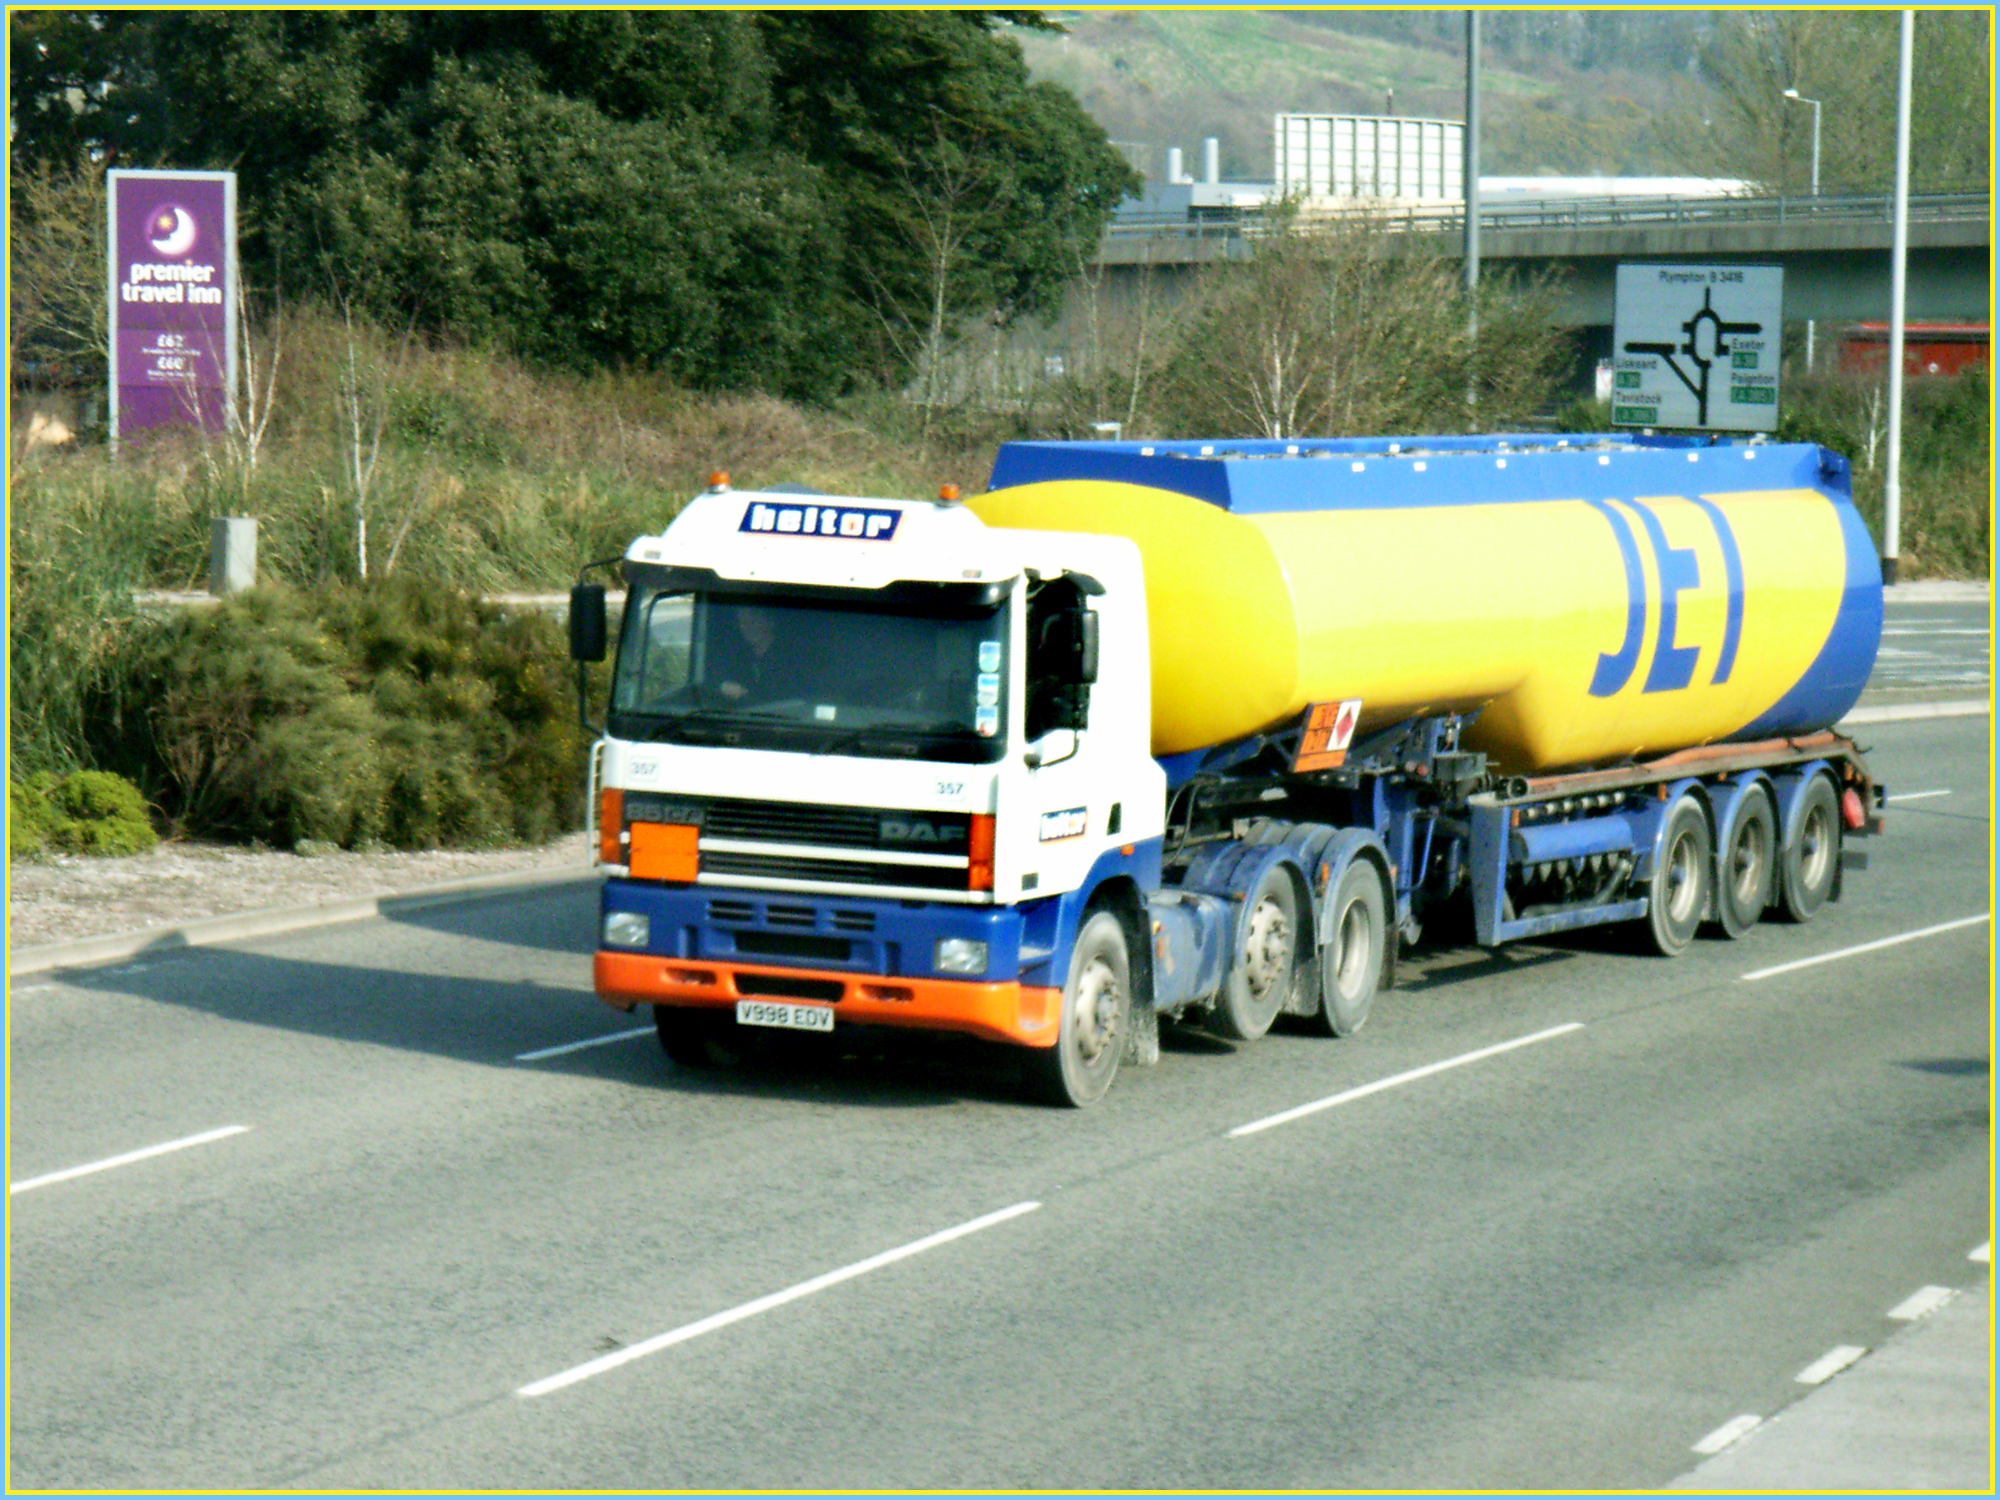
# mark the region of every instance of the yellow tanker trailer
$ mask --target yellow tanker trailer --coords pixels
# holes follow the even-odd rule
[[[621,560],[627,600],[603,739],[593,759],[594,847],[606,872],[595,985],[613,1006],[650,1005],[670,1056],[695,1065],[735,1054],[758,1027],[833,1033],[854,1025],[952,1031],[1022,1047],[1035,1089],[1068,1105],[1098,1098],[1124,1060],[1151,1061],[1160,1018],[1185,1017],[1248,1040],[1289,1010],[1340,1036],[1359,1028],[1402,943],[1455,907],[1483,944],[1629,921],[1671,956],[1704,927],[1735,937],[1769,912],[1802,921],[1839,892],[1844,834],[1875,831],[1882,799],[1856,746],[1832,730],[1869,678],[1882,626],[1878,555],[1849,498],[1846,462],[1818,447],[1663,438],[1526,436],[1317,442],[1008,444],[986,493],[962,505],[714,487]],[[578,660],[603,657],[603,589],[580,584],[570,612]]]

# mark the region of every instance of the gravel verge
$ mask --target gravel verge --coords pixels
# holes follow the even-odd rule
[[[109,858],[64,855],[8,862],[8,935],[15,949],[180,926],[195,920],[333,900],[389,895],[482,876],[541,869],[580,872],[589,866],[586,836],[580,831],[543,845],[475,851],[359,852],[336,851],[312,855],[189,842],[168,842],[143,855]]]

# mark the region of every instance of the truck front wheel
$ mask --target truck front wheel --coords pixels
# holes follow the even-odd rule
[[[1664,957],[1675,957],[1688,947],[1708,909],[1712,859],[1712,837],[1702,801],[1692,794],[1683,794],[1670,810],[1659,841],[1649,893],[1648,928],[1653,947]]]
[[[1331,938],[1320,950],[1320,995],[1319,1024],[1330,1036],[1343,1037],[1357,1033],[1367,1020],[1383,969],[1387,923],[1387,899],[1381,874],[1371,860],[1357,857],[1348,864],[1328,901]]]
[[[1087,918],[1077,937],[1062,998],[1058,1039],[1053,1047],[1028,1051],[1024,1064],[1031,1093],[1042,1101],[1064,1107],[1085,1107],[1103,1096],[1117,1073],[1130,1029],[1130,963],[1124,928],[1115,914],[1101,909]]]

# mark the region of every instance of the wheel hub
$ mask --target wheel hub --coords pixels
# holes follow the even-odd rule
[[[1289,921],[1282,906],[1273,899],[1265,898],[1252,913],[1245,945],[1245,976],[1251,991],[1260,998],[1285,981],[1290,967],[1292,946]]]
[[[1087,1062],[1096,1060],[1113,1041],[1117,1027],[1117,976],[1112,967],[1100,959],[1092,959],[1078,979],[1074,1033],[1078,1054]]]

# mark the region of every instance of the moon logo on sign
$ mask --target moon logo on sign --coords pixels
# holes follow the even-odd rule
[[[190,214],[179,205],[170,204],[162,207],[152,214],[148,222],[149,243],[154,252],[164,257],[181,257],[192,251],[198,238],[196,223]]]

